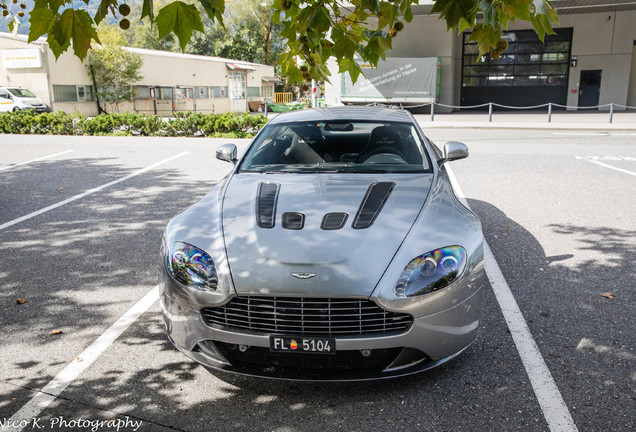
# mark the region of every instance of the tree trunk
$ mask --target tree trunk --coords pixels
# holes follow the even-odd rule
[[[103,113],[104,114],[109,114],[102,107],[100,103],[97,84],[94,71],[93,65],[91,63],[90,68],[91,76],[95,90],[95,94],[98,111],[98,115]]]

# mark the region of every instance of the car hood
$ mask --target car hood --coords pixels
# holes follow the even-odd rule
[[[433,174],[263,174],[241,173],[232,177],[225,192],[222,223],[226,252],[237,294],[261,294],[295,296],[369,296],[411,228],[425,201],[432,183]],[[385,201],[374,221],[370,226],[358,229],[351,227],[371,186],[378,183],[386,187],[377,190]],[[262,184],[277,185],[278,193],[275,205],[275,225],[271,228],[258,227],[257,220],[259,212],[259,190]],[[333,230],[320,228],[325,215],[332,212],[347,213],[348,217],[342,228]],[[305,217],[303,229],[289,229],[282,226],[282,215],[287,212],[302,213]]]

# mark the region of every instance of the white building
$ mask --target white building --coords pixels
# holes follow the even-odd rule
[[[221,58],[133,48],[125,48],[140,55],[143,63],[140,74],[143,78],[134,85],[135,101],[114,107],[107,105],[108,111],[131,111],[168,116],[175,111],[194,111],[208,113],[243,112],[248,111],[248,101],[272,102],[274,93],[274,67],[270,66]],[[69,49],[56,60],[43,37],[27,45],[25,36],[0,32],[0,86],[12,86],[28,88],[55,111],[60,110],[71,112],[79,111],[90,116],[97,115],[98,111],[92,82],[84,65]]]
[[[618,2],[611,0],[553,0],[553,4],[559,15],[559,22],[555,27],[558,35],[546,35],[545,43],[541,43],[529,24],[525,22],[512,23],[505,37],[510,46],[497,60],[479,57],[476,44],[467,41],[468,33],[457,35],[447,30],[446,23],[436,15],[429,15],[433,1],[421,0],[420,5],[413,8],[415,17],[393,41],[393,49],[387,53],[387,57],[404,59],[435,58],[441,62],[441,79],[438,93],[428,99],[450,106],[471,106],[491,102],[513,106],[531,106],[550,102],[568,106],[571,110],[614,103],[619,110],[623,106],[636,106],[636,1]],[[331,105],[347,102],[345,79],[338,75],[336,67],[331,69],[334,77],[326,88],[326,103]],[[429,70],[423,76],[431,75]]]

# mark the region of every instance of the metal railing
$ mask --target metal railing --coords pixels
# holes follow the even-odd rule
[[[493,107],[496,107],[515,110],[532,110],[547,107],[548,123],[551,123],[552,117],[552,111],[553,107],[568,109],[583,110],[590,110],[609,107],[609,123],[613,122],[614,108],[632,109],[636,110],[636,107],[612,103],[594,106],[589,106],[583,107],[563,105],[551,102],[543,104],[530,106],[509,106],[491,102],[477,105],[467,106],[460,106],[448,105],[435,102],[430,102],[424,104],[408,106],[402,108],[415,108],[431,106],[431,121],[434,121],[435,111],[435,106],[439,106],[452,109],[457,109],[461,110],[466,109],[472,109],[488,107],[488,112],[489,122],[492,122],[493,111]],[[374,103],[373,106],[389,106],[391,105]]]
[[[274,103],[289,103],[293,101],[293,93],[291,92],[276,92],[278,93],[274,93]]]

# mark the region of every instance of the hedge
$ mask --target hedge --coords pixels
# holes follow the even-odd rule
[[[91,118],[79,113],[68,114],[62,111],[51,113],[36,114],[32,109],[23,111],[0,113],[0,133],[19,134],[91,135],[166,136],[244,138],[253,137],[259,129],[267,123],[268,118],[261,114],[256,115],[231,113],[221,114],[206,114],[190,112],[175,112],[174,117],[165,120],[155,115],[138,114],[129,112],[122,113],[104,114]]]

